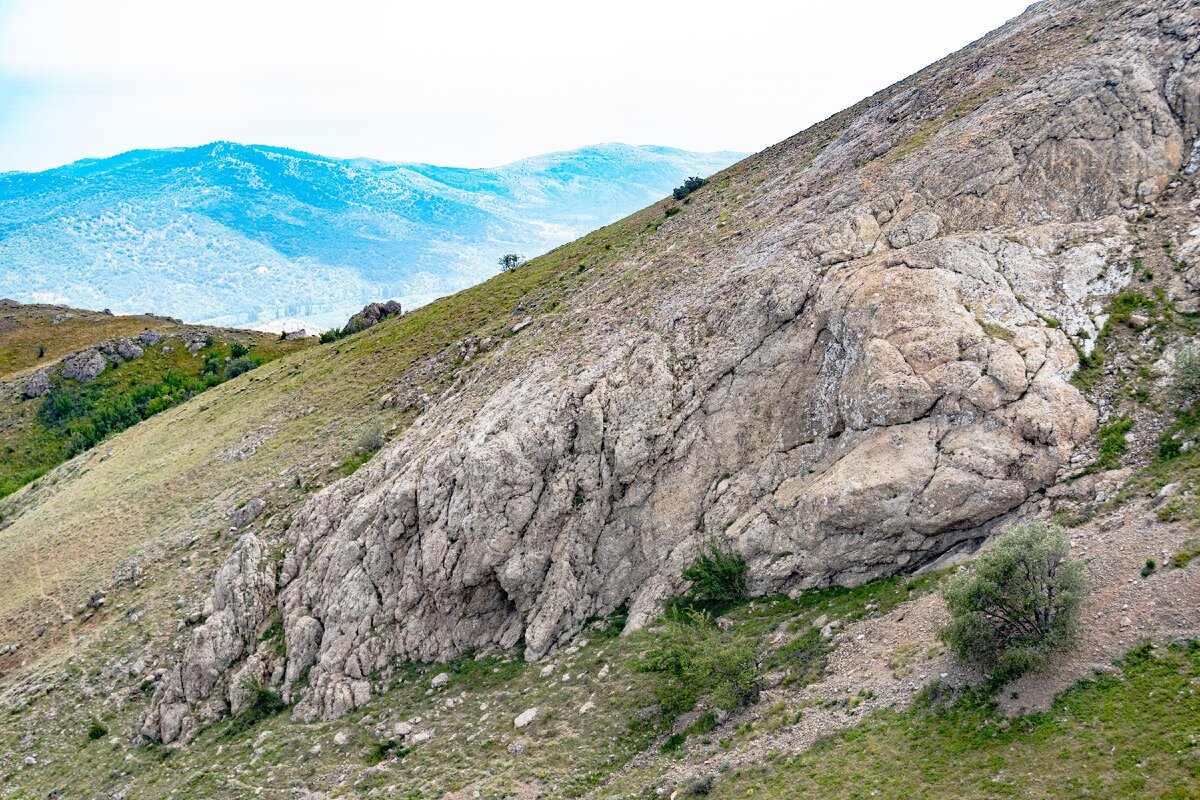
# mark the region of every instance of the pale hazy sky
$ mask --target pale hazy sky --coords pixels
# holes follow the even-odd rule
[[[934,0],[841,2],[614,0],[600,3],[335,0],[0,0],[0,170],[35,170],[132,149],[201,144],[219,139],[284,146],[328,155],[473,166],[492,165],[539,153],[607,141],[668,145],[696,150],[757,150],[782,139],[974,40],[1023,10],[1029,0]]]

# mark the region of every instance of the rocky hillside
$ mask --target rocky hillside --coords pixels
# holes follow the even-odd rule
[[[0,304],[0,426],[4,433],[4,457],[0,465],[0,498],[37,478],[59,463],[142,420],[261,363],[312,344],[315,340],[297,334],[289,337],[238,330],[186,325],[175,319],[141,315],[123,316],[50,305],[27,305],[4,299]]]
[[[654,751],[727,722],[654,723],[652,696],[635,667],[665,601],[683,589],[682,570],[712,541],[745,556],[751,593],[772,599],[734,612],[726,623],[754,634],[763,665],[813,627],[834,637],[819,694],[779,693],[688,753],[706,765],[765,763],[772,748],[796,752],[860,710],[905,703],[950,666],[933,642],[939,607],[922,599],[933,579],[890,578],[955,560],[1008,521],[1037,517],[1084,525],[1075,547],[1112,551],[1092,564],[1094,579],[1117,587],[1143,550],[1182,555],[1195,514],[1198,422],[1171,399],[1172,367],[1197,334],[1200,5],[1180,0],[1133,5],[1105,0],[1048,0],[953,56],[715,177],[685,198],[667,200],[481,285],[323,347],[286,357],[114,438],[104,458],[80,457],[9,501],[0,535],[0,640],[19,645],[0,660],[14,741],[10,786],[55,789],[75,757],[37,736],[48,724],[81,739],[92,715],[106,714],[116,778],[91,781],[96,790],[163,787],[213,797],[257,790],[457,796],[559,796],[683,787]],[[1194,603],[1167,610],[1195,581],[1186,557],[1168,578],[1105,594],[1089,620],[1117,618],[1122,634],[1095,640],[1096,660],[1146,637],[1195,633]],[[735,773],[719,791],[772,797],[772,774]],[[1196,675],[1192,654],[1163,661],[1159,678]],[[969,790],[995,785],[994,762],[983,758]],[[799,760],[778,765],[785,785],[814,771]],[[76,613],[101,581],[109,592],[103,609]],[[872,762],[850,744],[832,755],[867,769]],[[1194,708],[1183,702],[1161,718],[1182,727]],[[856,654],[889,665],[863,679]],[[764,743],[742,740],[743,725],[768,727]],[[85,547],[67,532],[82,528],[104,545]],[[1160,668],[1128,661],[1130,682]],[[962,787],[943,783],[930,796],[962,796]],[[826,725],[783,736],[807,717]],[[1174,728],[1160,750],[1183,752]],[[862,624],[838,639],[829,623]]]
[[[294,329],[300,319],[313,331],[335,326],[368,301],[394,296],[409,307],[466,287],[496,273],[498,256],[507,253],[537,254],[612,221],[664,195],[690,175],[708,175],[742,157],[735,153],[700,154],[667,148],[607,144],[550,154],[490,169],[462,169],[321,156],[279,148],[220,142],[201,147],[131,152],[104,159],[90,159],[41,173],[0,176],[0,296],[93,307],[107,306],[120,313],[163,313],[200,323]]]

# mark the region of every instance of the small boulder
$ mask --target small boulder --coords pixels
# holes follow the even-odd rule
[[[49,375],[44,371],[35,372],[28,380],[24,390],[24,396],[29,399],[33,399],[41,397],[47,393],[51,387],[51,381]]]
[[[451,679],[451,674],[448,672],[442,672],[435,676],[431,681],[431,687],[434,689],[438,689],[448,684]]]
[[[345,333],[350,334],[359,332],[375,325],[386,318],[402,314],[401,303],[392,300],[385,303],[372,302],[366,305],[362,310],[351,317],[343,328]]]
[[[519,729],[523,728],[534,722],[538,715],[538,707],[532,707],[519,714],[514,720],[514,728]]]
[[[138,340],[143,346],[148,347],[153,346],[159,342],[163,337],[156,331],[152,329],[147,329],[138,335]]]
[[[253,498],[244,505],[233,512],[233,520],[235,528],[240,528],[250,524],[260,516],[265,509],[267,503],[261,498]]]
[[[122,339],[117,341],[115,348],[118,355],[125,360],[133,360],[142,356],[145,350],[142,347],[127,339]]]

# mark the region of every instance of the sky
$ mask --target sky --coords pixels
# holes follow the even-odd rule
[[[778,0],[606,0],[602,3],[331,0],[0,0],[0,171],[45,169],[87,157],[103,157],[132,149],[198,145],[218,140],[281,146],[327,155],[463,166],[493,166],[536,154],[603,142],[668,145],[693,150],[757,151],[819,121],[974,40],[1024,10],[1029,0],[942,0],[809,2]]]

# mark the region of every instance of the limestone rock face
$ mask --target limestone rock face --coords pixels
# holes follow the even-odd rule
[[[302,720],[334,718],[370,698],[372,677],[402,660],[446,660],[483,647],[524,645],[527,659],[542,658],[591,619],[628,605],[630,626],[644,625],[682,585],[681,572],[712,539],[745,555],[751,592],[761,594],[860,582],[926,564],[960,543],[978,537],[1049,484],[1096,425],[1096,413],[1068,380],[1103,322],[1104,298],[1130,280],[1131,222],[1185,167],[1200,125],[1200,28],[1191,3],[1168,0],[1140,7],[1099,1],[1043,3],[966,50],[857,107],[832,134],[800,134],[696,192],[685,211],[662,223],[654,239],[575,295],[570,308],[512,326],[522,345],[498,347],[363,468],[316,494],[294,518],[277,596],[288,646],[282,689]],[[205,677],[165,695],[196,704],[219,682]],[[199,629],[192,640],[204,666],[227,659],[208,659]],[[252,621],[265,619],[261,595],[254,595]],[[182,675],[211,674],[185,658]],[[1061,58],[1035,49],[1064,41]],[[943,97],[949,82],[961,87],[962,99]],[[1039,56],[1008,60],[1022,46]]]
[[[204,607],[204,622],[190,632],[182,660],[163,678],[139,727],[142,734],[165,743],[190,740],[202,723],[215,721],[229,712],[238,713],[246,707],[248,686],[253,680],[265,678],[267,655],[256,651],[259,636],[274,608],[275,582],[274,563],[259,540],[248,532],[240,538],[233,552],[217,572],[214,588]],[[238,670],[230,670],[236,663]]]

